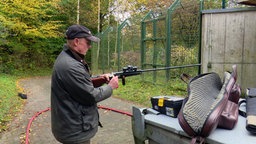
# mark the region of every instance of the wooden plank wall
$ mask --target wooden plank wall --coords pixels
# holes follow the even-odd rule
[[[232,65],[236,64],[238,69],[238,83],[241,85],[243,94],[247,88],[252,87],[256,87],[256,11],[241,11],[237,12],[220,12],[204,13],[202,19],[202,50],[201,54],[202,62],[202,73],[216,71],[222,78],[225,71],[231,71]]]

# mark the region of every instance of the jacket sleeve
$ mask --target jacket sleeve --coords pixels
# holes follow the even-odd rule
[[[65,74],[65,82],[67,85],[66,90],[67,88],[72,98],[78,102],[84,105],[92,105],[105,99],[109,98],[112,94],[113,90],[112,89],[109,85],[104,85],[97,88],[94,87],[89,74],[85,69],[83,65],[79,63],[76,63],[69,68]]]

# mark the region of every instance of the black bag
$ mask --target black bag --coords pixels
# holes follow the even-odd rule
[[[188,97],[184,100],[181,111],[178,115],[178,119],[179,123],[182,128],[188,135],[192,137],[191,143],[196,143],[196,141],[203,143],[205,138],[209,136],[210,134],[218,125],[220,117],[227,104],[231,91],[236,81],[237,75],[236,71],[236,67],[234,64],[232,73],[225,72],[225,79],[223,83],[222,83],[220,78],[218,74],[213,72],[211,73],[207,73],[199,75],[191,79],[188,84]]]
[[[243,104],[241,103],[246,103],[246,112],[245,112],[241,110],[239,110],[239,114],[244,117],[246,118],[246,127],[247,131],[248,131],[253,134],[256,134],[256,88],[248,88],[246,92],[246,100],[244,100],[240,101],[239,105]]]

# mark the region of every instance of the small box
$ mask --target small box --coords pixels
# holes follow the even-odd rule
[[[182,106],[182,105],[184,98],[175,96],[154,96],[156,97],[151,97],[152,108],[157,111],[158,111],[162,114],[176,118]]]

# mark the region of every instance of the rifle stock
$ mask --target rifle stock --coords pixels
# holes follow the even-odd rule
[[[97,77],[91,79],[91,80],[93,84],[94,87],[99,87],[106,83],[107,83],[107,81],[105,77],[99,76]]]

